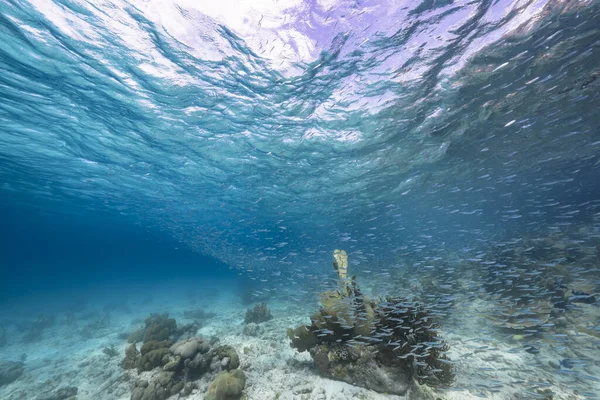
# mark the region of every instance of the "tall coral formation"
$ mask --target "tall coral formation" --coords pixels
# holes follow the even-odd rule
[[[337,272],[341,280],[345,280],[347,276],[348,260],[347,253],[343,250],[336,249],[334,252],[334,260],[333,265]]]
[[[454,377],[451,363],[445,354],[448,347],[437,334],[439,326],[433,319],[427,307],[415,300],[397,297],[389,297],[376,302],[363,295],[354,276],[346,281],[347,257],[343,250],[335,250],[334,255],[334,267],[342,280],[340,289],[326,292],[321,295],[321,309],[311,317],[311,325],[288,330],[291,346],[300,351],[309,351],[314,362],[322,375],[378,391],[404,395],[408,390],[411,378],[431,386],[450,385]]]

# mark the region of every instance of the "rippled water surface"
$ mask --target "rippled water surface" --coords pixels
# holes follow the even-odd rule
[[[565,311],[557,292],[590,297],[599,292],[600,244],[600,4],[596,1],[325,1],[202,1],[180,0],[116,1],[5,0],[0,3],[0,191],[3,201],[54,218],[108,214],[171,236],[183,246],[215,258],[268,287],[319,281],[318,274],[331,273],[331,252],[338,247],[348,251],[352,269],[366,280],[378,273],[369,290],[377,294],[393,288],[443,296],[465,295],[477,310],[451,310],[449,326],[468,326],[471,312],[504,331],[505,340],[547,334],[531,346],[560,348],[556,321]],[[587,361],[588,371],[557,366],[559,379],[569,379],[576,391],[557,398],[591,398],[600,391],[598,358]],[[591,336],[582,348],[599,353],[598,307],[571,297],[571,304],[585,304],[565,327]],[[494,376],[477,385],[464,378],[458,386],[494,398]],[[542,385],[527,388],[522,398],[543,398]],[[490,302],[476,308],[480,299]]]

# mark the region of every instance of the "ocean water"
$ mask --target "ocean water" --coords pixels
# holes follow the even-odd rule
[[[0,5],[0,399],[241,399],[257,400],[428,399],[600,399],[600,2],[594,1],[539,0],[521,1],[396,1],[264,0],[258,1],[121,0],[1,0]],[[151,367],[124,368],[122,361],[130,344],[150,341],[130,337],[167,315],[178,324],[163,338],[172,342],[199,337],[212,358],[192,374],[184,361],[168,371],[176,350],[171,349]],[[352,375],[359,359],[339,359],[339,348],[378,353],[360,377]],[[286,329],[310,324],[316,345],[302,352]],[[214,382],[228,370],[243,371],[245,383],[228,395]],[[273,318],[249,324],[246,313],[264,302]],[[347,252],[348,275],[333,267],[336,248]],[[428,340],[405,336],[403,332],[427,332]],[[437,379],[447,365],[453,371],[451,380]],[[395,368],[386,381],[380,373],[389,366]],[[222,349],[234,349],[240,364],[232,367],[234,356]],[[351,307],[351,323],[341,317]],[[338,298],[322,296],[338,289]]]

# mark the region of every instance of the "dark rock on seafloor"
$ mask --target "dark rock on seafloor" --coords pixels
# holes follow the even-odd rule
[[[5,361],[1,361],[0,364],[0,386],[12,383],[16,380],[23,374],[24,370],[24,362]]]

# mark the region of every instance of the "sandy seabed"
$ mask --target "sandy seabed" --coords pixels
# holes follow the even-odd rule
[[[249,304],[243,305],[238,295],[232,292],[208,298],[165,295],[151,300],[129,296],[127,301],[117,302],[107,311],[106,297],[98,298],[98,308],[91,300],[85,310],[71,314],[56,312],[56,321],[42,332],[39,338],[25,343],[15,323],[23,314],[11,316],[8,309],[4,314],[7,341],[0,349],[0,362],[24,360],[24,373],[14,382],[0,386],[0,399],[61,400],[59,389],[77,387],[77,400],[99,399],[114,400],[130,399],[132,382],[140,377],[136,370],[123,371],[120,364],[127,346],[126,334],[142,327],[144,319],[152,313],[166,312],[180,324],[193,322],[184,317],[184,311],[198,308],[217,315],[203,321],[195,336],[218,339],[220,344],[233,345],[240,357],[240,367],[246,375],[245,397],[250,400],[336,400],[425,399],[462,400],[485,398],[497,400],[522,399],[594,399],[600,392],[600,339],[576,329],[576,320],[599,321],[600,313],[596,305],[581,305],[571,318],[572,328],[566,328],[553,339],[539,338],[532,341],[496,331],[486,317],[486,308],[493,306],[482,300],[457,299],[453,315],[442,328],[442,335],[450,346],[449,356],[455,364],[456,380],[451,388],[436,390],[416,384],[405,397],[376,392],[319,376],[308,353],[299,353],[289,345],[286,329],[309,322],[308,315],[319,307],[316,298],[306,301],[272,298],[266,301],[275,318],[260,324],[260,331],[255,337],[244,334],[244,317]],[[203,376],[187,399],[196,400],[204,399],[212,376]],[[560,362],[565,359],[588,359],[583,366],[564,368]],[[102,350],[113,345],[118,355],[110,357]],[[528,346],[534,346],[539,350],[533,354]],[[185,398],[179,393],[169,399]],[[104,319],[102,324],[93,322]]]

